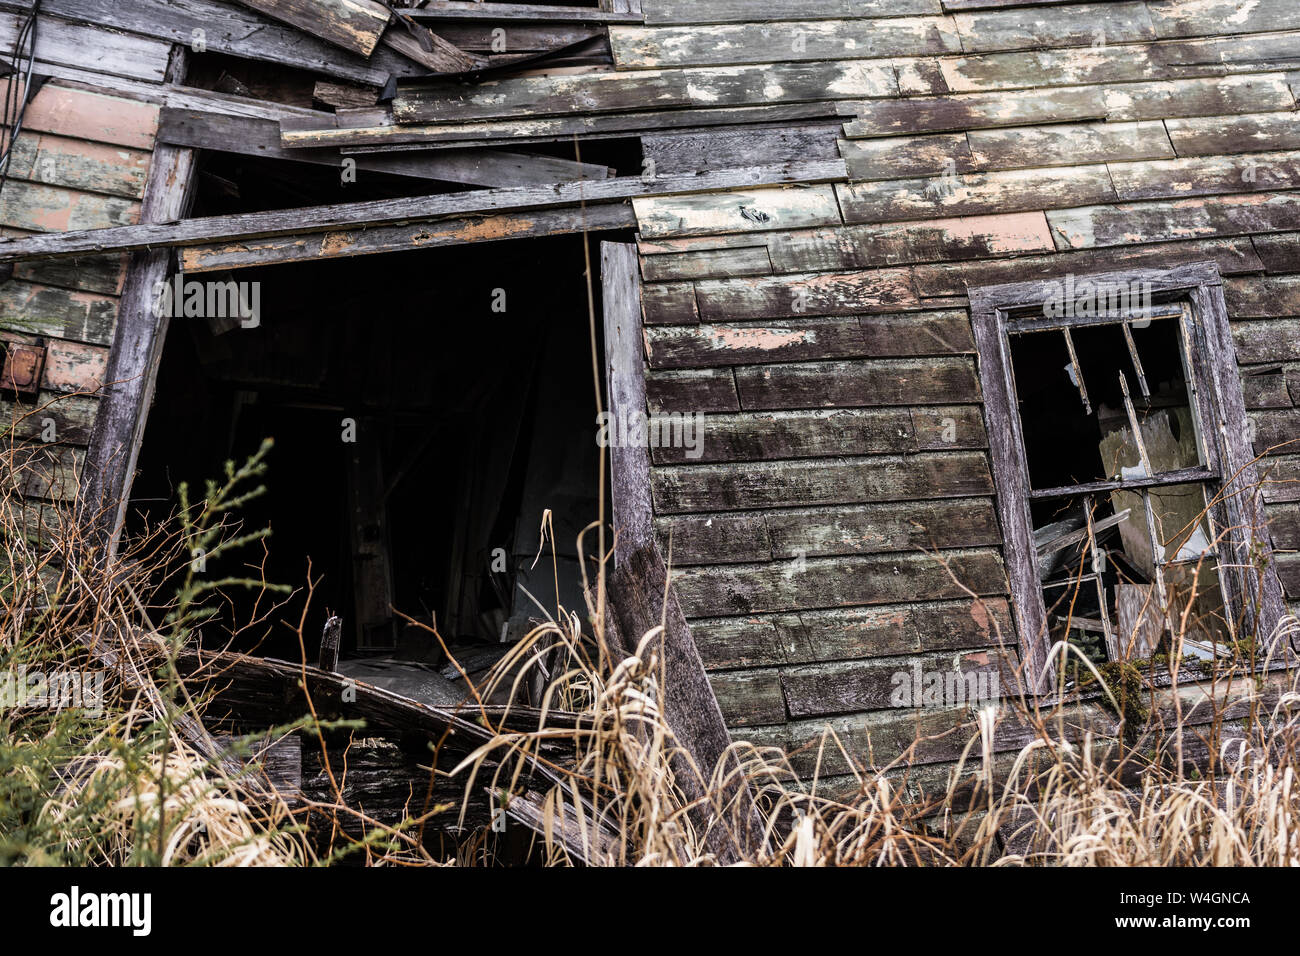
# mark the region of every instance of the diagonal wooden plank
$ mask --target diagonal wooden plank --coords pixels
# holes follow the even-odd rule
[[[455,193],[202,218],[91,231],[35,236],[0,241],[0,262],[31,258],[74,256],[91,252],[183,246],[279,235],[306,234],[340,228],[437,219],[449,216],[533,208],[547,208],[622,198],[700,192],[785,183],[837,181],[846,177],[843,161],[826,161],[720,171],[697,176],[646,181],[638,177],[542,186],[477,190]]]

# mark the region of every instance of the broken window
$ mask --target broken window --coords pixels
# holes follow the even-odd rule
[[[1068,676],[1078,676],[1081,656],[1097,665],[1173,653],[1209,659],[1258,634],[1260,625],[1281,613],[1281,595],[1272,578],[1257,573],[1261,551],[1257,501],[1250,483],[1252,451],[1217,275],[1210,266],[1183,270],[1020,284],[971,291],[1008,569],[1024,647],[1036,673],[1048,671],[1047,650],[1063,641],[1076,648]]]

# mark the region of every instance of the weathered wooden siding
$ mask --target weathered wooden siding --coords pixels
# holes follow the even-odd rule
[[[13,473],[27,502],[25,512],[32,534],[43,521],[47,527],[58,517],[56,508],[75,499],[86,443],[93,425],[114,332],[127,258],[119,254],[81,259],[17,264],[12,278],[0,285],[0,337],[9,342],[42,342],[47,350],[39,395],[0,398],[0,418],[5,428],[5,467]],[[134,224],[138,221],[160,110],[153,104],[52,81],[42,86],[28,106],[0,198],[0,230],[7,236]],[[168,48],[163,47],[161,64],[165,67]],[[50,51],[63,49],[53,41]]]
[[[891,65],[895,88],[823,97],[837,118],[760,131],[667,131],[644,140],[649,158],[670,167],[842,156],[850,179],[836,184],[636,200],[644,280],[647,398],[650,412],[704,412],[707,424],[701,455],[660,448],[653,453],[652,493],[658,533],[673,557],[680,597],[735,736],[797,749],[819,738],[828,721],[858,757],[887,763],[920,732],[940,736],[970,718],[968,712],[890,708],[890,675],[917,662],[965,670],[996,667],[1000,634],[1014,647],[966,288],[1032,278],[1209,260],[1222,271],[1256,448],[1273,466],[1269,517],[1289,598],[1300,599],[1300,444],[1300,359],[1300,122],[1300,8],[1291,3],[1144,2],[1007,4],[1001,0],[918,0],[873,4],[835,0],[790,0],[765,6],[760,24],[747,3],[645,0],[647,26],[611,29],[618,68],[707,71],[778,62],[816,73]],[[920,764],[953,759],[969,735],[938,737],[917,751]],[[716,107],[754,104],[753,90],[720,89]],[[836,753],[821,769],[832,775],[848,770]],[[816,748],[798,759],[811,770]]]

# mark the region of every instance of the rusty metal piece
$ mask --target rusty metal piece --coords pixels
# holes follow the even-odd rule
[[[3,370],[0,374],[0,389],[10,390],[25,395],[34,395],[38,392],[45,360],[45,347],[11,342],[6,345]]]

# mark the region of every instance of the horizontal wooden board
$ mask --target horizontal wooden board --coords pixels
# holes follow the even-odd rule
[[[965,51],[974,52],[1052,47],[1121,44],[1154,39],[1156,34],[1143,3],[1131,0],[1119,2],[1079,4],[971,12],[954,14],[953,19]]]
[[[36,232],[53,232],[102,229],[107,227],[134,225],[139,219],[140,204],[135,200],[89,193],[65,187],[11,180],[0,194],[0,224],[20,230]]]
[[[1289,111],[1252,114],[1229,117],[1205,117],[1170,119],[1165,123],[1172,143],[1179,156],[1201,156],[1300,149],[1300,132],[1295,121],[1295,114]]]
[[[16,401],[10,398],[0,398],[0,434],[6,439],[43,440],[48,437],[57,442],[84,444],[88,440],[99,404],[99,397],[82,395],[68,395],[42,390],[34,399]]]
[[[1238,362],[1244,364],[1249,363],[1282,362],[1300,360],[1300,318],[1266,319],[1231,322],[1231,332]]]
[[[652,164],[656,174],[682,173],[747,165],[758,155],[770,162],[805,160],[830,160],[839,157],[836,144],[842,125],[837,119],[803,123],[793,122],[777,127],[756,127],[752,125],[644,133],[641,137],[643,157]]]
[[[1054,255],[936,265],[919,265],[913,271],[918,293],[923,296],[965,295],[968,288],[1029,280],[1114,271],[1129,268],[1158,268],[1193,262],[1213,261],[1223,275],[1260,271],[1262,266],[1248,236],[1236,239],[1173,241],[1149,245],[1120,246],[1063,252]]]
[[[848,360],[737,367],[734,372],[742,409],[755,410],[929,404],[937,405],[979,401],[980,393],[971,359],[955,358]]]
[[[847,106],[848,111],[857,118],[845,124],[845,134],[849,139],[1028,125],[1043,123],[1106,119],[1109,111],[1102,90],[1096,87],[1080,87],[1023,91],[1015,93],[977,93],[923,98],[885,99]]]
[[[924,453],[907,457],[877,456],[867,458],[772,461],[739,464],[660,466],[652,472],[652,490],[656,514],[749,510],[773,507],[815,506],[987,495],[992,491],[986,456],[978,452]]]
[[[710,26],[656,27],[615,26],[609,30],[615,63],[619,69],[640,69],[691,66],[772,63],[808,60],[845,60],[932,54],[961,51],[961,43],[948,17],[899,17],[895,18],[784,22],[778,27],[759,22]]]
[[[977,650],[944,655],[925,655],[887,660],[807,665],[779,671],[785,706],[791,718],[803,718],[897,708],[901,701],[911,702],[913,690],[920,699],[925,691],[925,677],[936,675],[953,689],[953,699],[958,693],[971,695],[962,699],[976,705],[992,696],[1001,696],[1001,687],[1014,688],[1018,664],[1013,651],[1007,657],[996,650]],[[765,674],[769,671],[749,671],[740,674]],[[906,687],[907,698],[899,693]]]
[[[13,146],[7,174],[13,179],[111,195],[136,200],[143,195],[151,154],[142,150],[72,139],[56,135],[23,132]]]
[[[1147,5],[1149,17],[1159,37],[1181,37],[1204,36],[1225,33],[1249,33],[1300,28],[1300,9],[1288,0],[1252,0],[1244,3],[1239,0],[1151,0]]]
[[[662,372],[651,370],[646,373],[647,402],[650,412],[727,412],[740,410],[733,374],[730,368],[711,368]]]
[[[1271,276],[1267,277],[1242,277],[1225,280],[1224,294],[1230,318],[1286,316],[1300,316],[1300,276]]]
[[[1115,199],[1116,195],[1106,164],[960,174],[950,177],[843,184],[835,187],[846,223],[874,223],[964,215],[994,214],[1082,206]]]
[[[648,283],[643,290],[643,317],[646,325],[692,324],[699,321],[699,314],[696,301],[694,284],[687,282],[675,282],[673,283]]]
[[[1252,239],[1257,253],[1266,270],[1271,273],[1300,273],[1300,233],[1288,233],[1269,235],[1265,234],[1257,235]]]
[[[768,670],[737,671],[710,675],[710,683],[727,727],[740,727],[784,722],[787,716],[780,677],[777,672]]]
[[[898,88],[889,62],[853,61],[847,62],[780,63],[757,66],[708,67],[667,70],[624,71],[553,77],[530,77],[503,79],[482,88],[451,85],[400,88],[393,102],[393,113],[398,122],[435,124],[445,122],[563,115],[575,111],[595,113],[638,109],[652,102],[657,109],[757,105],[892,96]]]
[[[910,272],[905,269],[884,269],[865,272],[708,280],[694,284],[701,321],[777,318],[801,315],[833,315],[892,311],[917,306]]]
[[[657,463],[761,461],[771,459],[908,453],[924,449],[938,450],[985,447],[985,437],[978,406],[939,406],[921,408],[807,410],[769,413],[753,412],[731,415],[706,415],[701,421],[698,445],[652,448],[652,459]]]
[[[792,229],[840,222],[839,208],[832,185],[817,185],[734,191],[725,193],[632,199],[641,234],[648,238],[667,236]]]
[[[941,12],[939,0],[783,0],[781,4],[763,9],[763,20],[782,21],[819,18],[838,19],[851,16],[870,17],[903,16]],[[705,4],[695,0],[650,0],[643,4],[647,24],[686,24],[744,22],[756,19],[752,0],[718,0]]]
[[[1156,120],[1132,123],[1106,123],[1064,124],[1038,127],[974,130],[967,133],[973,162],[980,169],[1026,168],[1053,165],[1072,165],[1116,161],[1171,158],[1175,155],[1163,123]]]
[[[160,109],[156,104],[85,90],[75,89],[55,81],[46,83],[29,102],[23,118],[23,129],[35,132],[55,133],[59,135],[143,150],[152,150]],[[9,96],[10,80],[0,78],[0,96]]]
[[[1001,545],[1001,538],[991,499],[974,498],[943,501],[860,506],[835,509],[800,509],[767,513],[765,520],[774,559],[900,552]]]
[[[38,285],[15,280],[0,285],[0,326],[8,330],[34,335],[47,336],[97,345],[109,345],[112,341],[118,303],[115,297]]]
[[[1001,559],[995,550],[941,551],[938,556],[904,554],[858,557],[817,558],[761,564],[679,569],[673,576],[674,586],[687,617],[721,613],[728,615],[896,603],[908,600],[920,601],[952,599],[966,596],[969,591],[983,595],[998,595],[1006,593],[1006,578]]]
[[[1300,184],[1300,152],[1269,152],[1256,154],[1184,158],[1144,162],[1110,163],[1108,167],[1119,199],[1123,201],[1294,189]]]
[[[171,53],[171,43],[137,35],[102,29],[97,26],[73,22],[42,13],[36,35],[34,73],[50,75],[63,65],[81,72],[158,83],[163,81]],[[19,32],[26,16],[0,10],[0,49],[11,51],[15,49]]]
[[[1016,643],[1006,600],[990,598],[978,601],[970,599],[829,610],[802,611],[783,614],[699,619],[691,621],[692,636],[707,668],[716,669],[858,659],[913,653],[995,646],[1002,642]]]
[[[1287,376],[1283,367],[1276,366],[1269,368],[1255,368],[1243,369],[1240,378],[1246,409],[1290,408],[1293,404],[1287,385]]]
[[[648,281],[687,280],[772,274],[773,269],[766,245],[755,245],[714,250],[708,249],[641,257],[643,277]]]
[[[939,355],[974,351],[967,315],[956,310],[924,313],[835,318],[813,318],[778,320],[759,324],[678,326],[646,328],[645,336],[651,368],[681,368],[805,361],[834,358]]]
[[[861,181],[936,177],[945,173],[952,175],[973,170],[975,166],[966,133],[943,133],[923,136],[893,136],[886,138],[840,140],[839,151],[847,164],[850,180]]]
[[[774,235],[768,243],[773,269],[778,272],[833,271],[924,262],[988,258],[1051,251],[1055,249],[1044,213],[1034,212],[975,216],[910,222],[848,226],[836,229],[784,232]]]
[[[1079,249],[1135,243],[1156,242],[1259,233],[1300,230],[1300,197],[1287,193],[1261,194],[1103,205],[1048,211],[1047,217],[1059,248]]]

